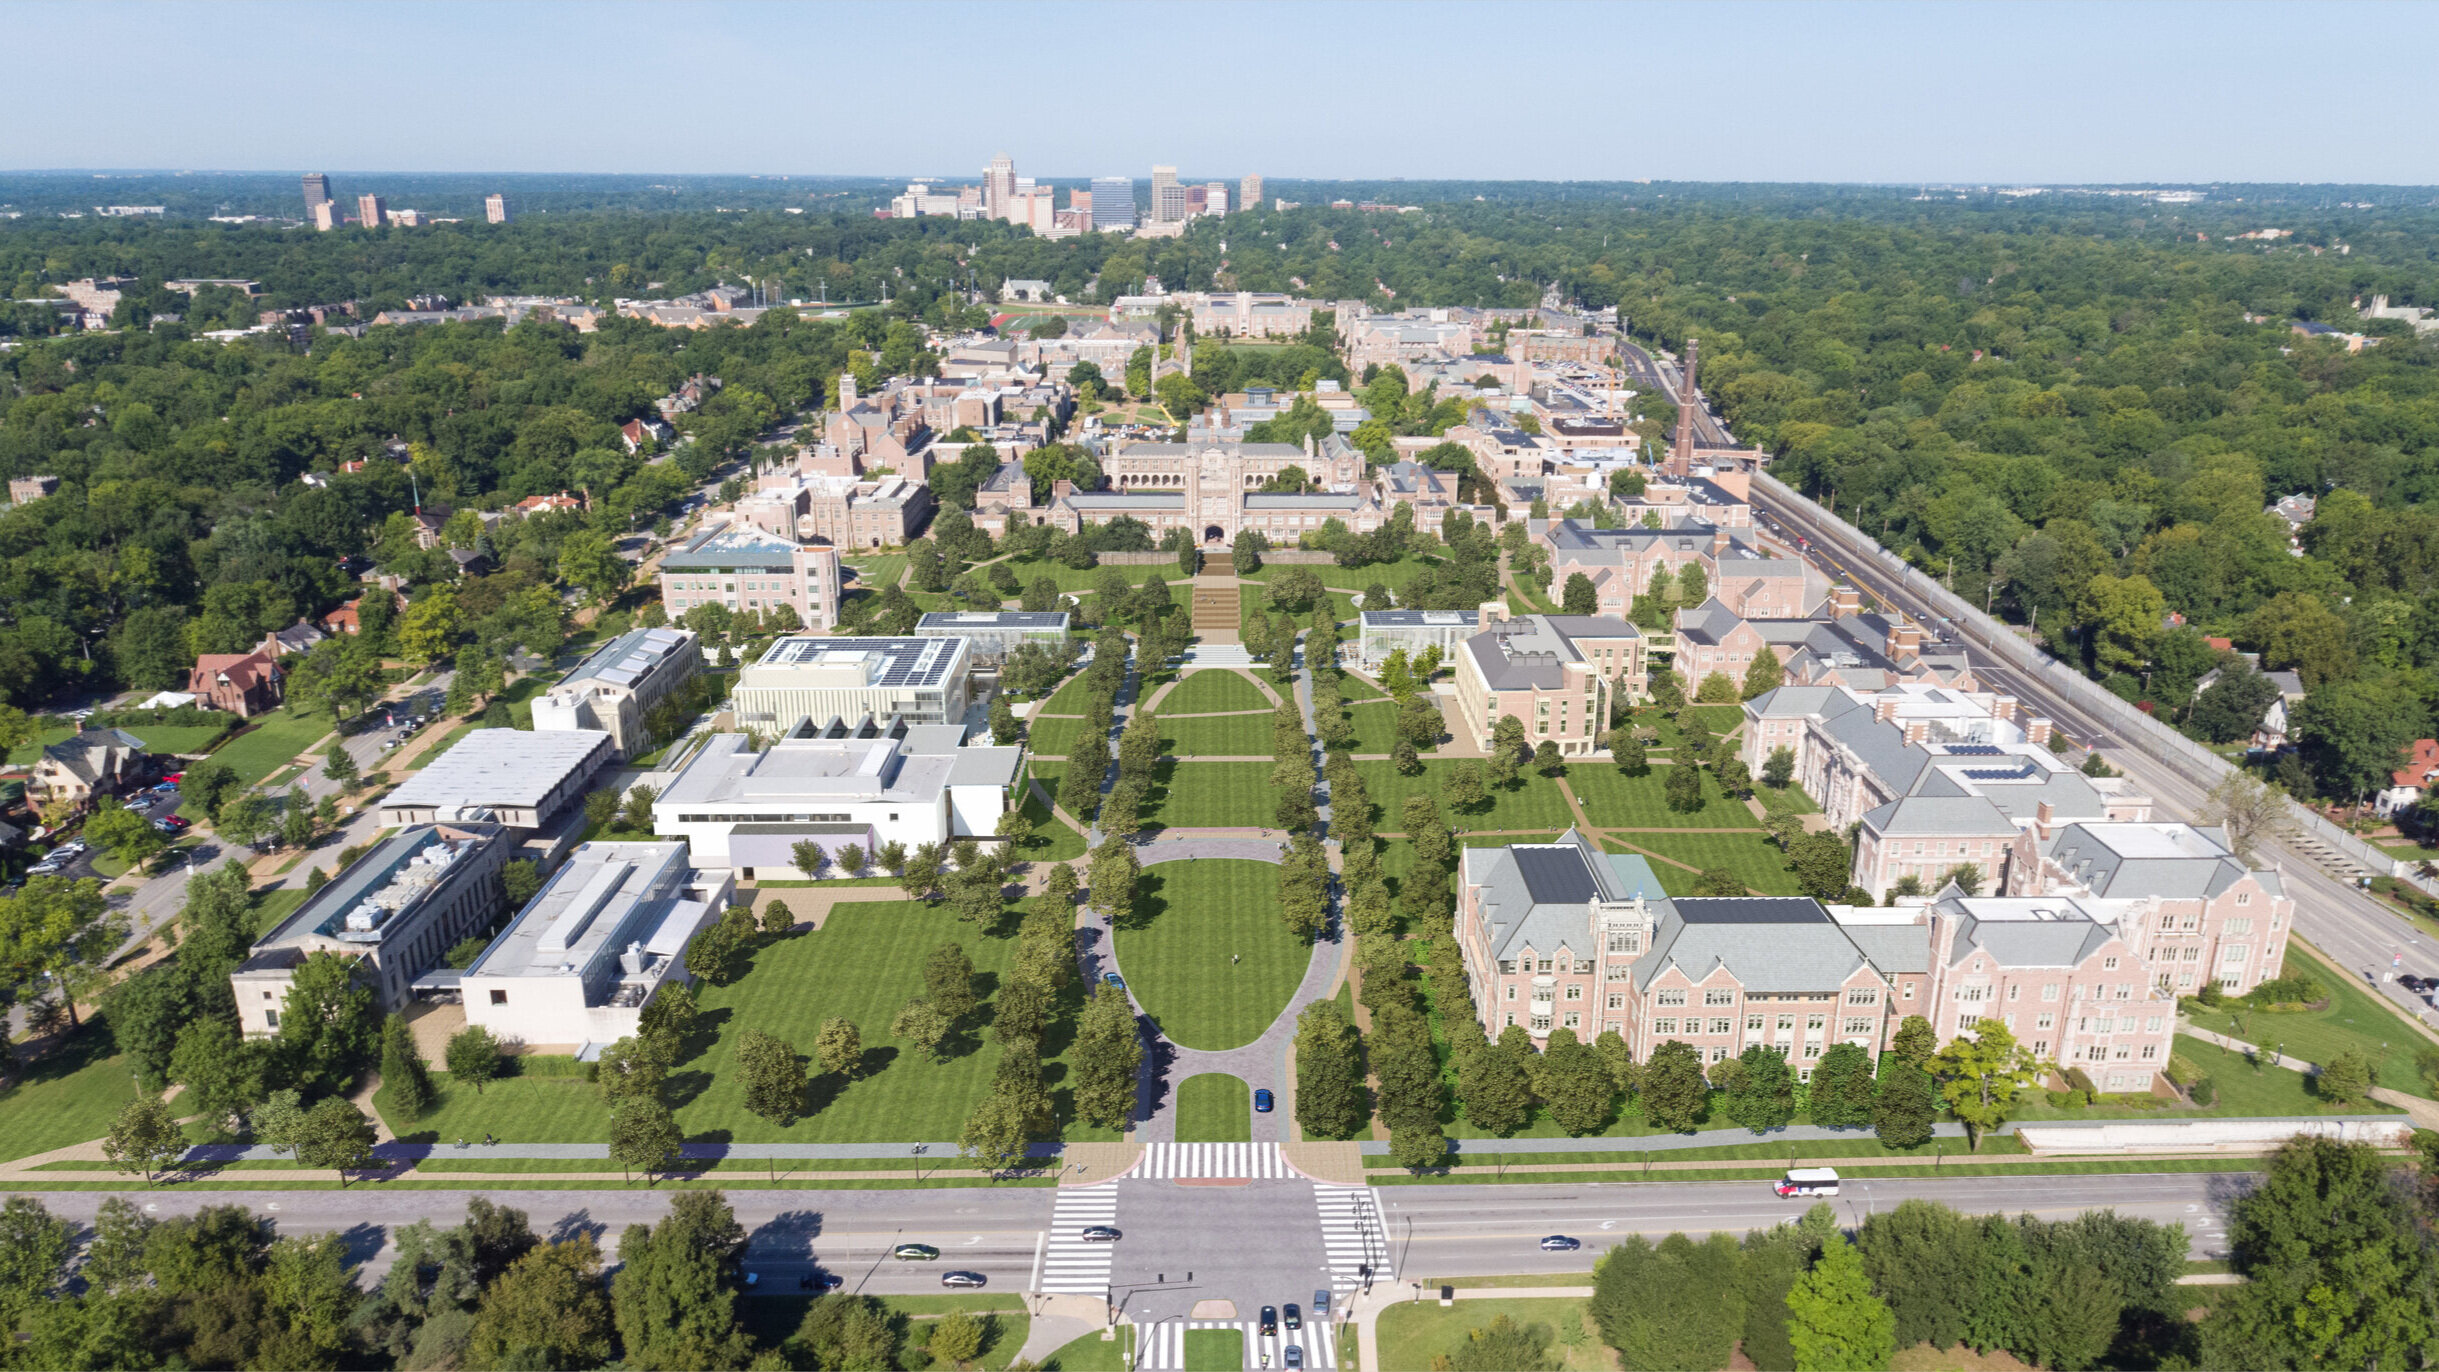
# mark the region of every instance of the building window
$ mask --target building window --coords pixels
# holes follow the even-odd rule
[[[1846,996],[1846,1004],[1856,1006],[1867,1006],[1877,1004],[1878,1000],[1877,989],[1850,989]]]
[[[2018,1001],[2021,988],[2020,984],[2012,983],[2007,988],[2006,999],[2010,1002]]]
[[[1804,1056],[1807,1060],[1820,1058],[1823,1046],[1818,1043],[1808,1043],[1805,1047]]]
[[[276,1030],[279,1026],[279,1012],[275,1010],[267,1010],[265,1014],[268,1027]]]
[[[1715,1035],[1724,1035],[1733,1032],[1733,1020],[1726,1018],[1714,1018],[1709,1021],[1709,1033]]]
[[[2238,965],[2244,963],[2247,957],[2248,949],[2243,946],[2237,945],[2225,947],[2222,952],[2222,963],[2228,965]]]
[[[1660,1018],[1653,1021],[1653,1031],[1655,1035],[1674,1035],[1677,1031],[1677,1021],[1672,1018]]]
[[[1665,1007],[1680,1007],[1687,1004],[1687,991],[1680,990],[1665,990],[1658,992],[1657,1003]]]
[[[1705,1006],[1732,1006],[1735,1002],[1735,995],[1734,991],[1718,990],[1705,991],[1704,1002]]]
[[[1816,1013],[1807,1017],[1807,1031],[1813,1033],[1820,1033],[1826,1026],[1826,1015]]]
[[[2115,956],[2105,957],[2103,963],[2103,970],[2113,971],[2116,970],[2119,964],[2119,959]]]
[[[1580,1001],[1583,996],[1583,988],[1579,985],[1569,985],[1565,990],[1564,999],[1571,1001]]]
[[[2249,905],[2253,895],[2249,892],[2238,892],[2235,898],[2235,904],[2239,906],[2244,906]]]
[[[1746,1025],[1747,1033],[1758,1033],[1762,1031],[1764,1024],[1764,1018],[1759,1015],[1748,1015]]]
[[[489,993],[489,1003],[493,1005],[505,1005],[508,1001],[507,990],[500,988],[492,988]]]
[[[2140,1055],[2142,1060],[2149,1061],[2156,1060],[2159,1047],[2155,1044],[2148,1044],[2143,1046]]]
[[[1867,1018],[1849,1018],[1844,1021],[1843,1033],[1848,1035],[1869,1034],[1873,1027],[1873,1022]]]
[[[1794,1016],[1789,1013],[1778,1016],[1777,1027],[1781,1032],[1792,1032],[1794,1025]]]
[[[1537,1034],[1545,1034],[1551,1029],[1551,1018],[1546,1015],[1536,1015],[1531,1018],[1530,1030]]]
[[[1504,959],[1499,962],[1499,969],[1502,974],[1514,975],[1518,969],[1515,959]]]
[[[1553,960],[1549,958],[1543,958],[1538,961],[1537,970],[1542,973],[1549,973],[1553,971]]]
[[[1516,1023],[1516,1016],[1511,1012],[1504,1015],[1504,1027],[1513,1027]]]
[[[1912,982],[1904,985],[1902,999],[1909,1001],[1915,999],[1915,986]]]
[[[1624,997],[1620,994],[1610,994],[1607,999],[1607,1009],[1613,1011],[1622,1009]]]
[[[1572,1029],[1580,1027],[1581,1021],[1581,1015],[1577,1012],[1568,1012],[1564,1018],[1565,1027]]]
[[[1639,931],[1629,930],[1611,931],[1609,938],[1609,952],[1614,953],[1639,953]]]
[[[2036,1018],[2036,1028],[2043,1030],[2048,1030],[2054,1027],[2056,1018],[2054,1013],[2044,1012]]]
[[[1513,985],[1510,985],[1505,988],[1505,1000],[1512,1001],[1516,999],[1516,992],[1517,988]]]
[[[2230,918],[2225,925],[2225,933],[2232,936],[2245,936],[2250,934],[2252,930],[2252,922],[2250,917],[2244,918]]]
[[[1623,965],[1608,967],[1605,976],[1605,980],[1612,981],[1622,981],[1628,979],[1631,969]]]
[[[2055,1002],[2059,999],[2058,984],[2052,983],[2042,986],[2041,999],[2045,1002]]]

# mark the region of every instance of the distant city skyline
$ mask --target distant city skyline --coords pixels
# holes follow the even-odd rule
[[[0,169],[775,174],[980,179],[995,152],[1041,179],[1071,182],[1171,165],[1189,186],[1217,178],[1917,182],[2439,182],[2439,157],[2419,120],[2378,117],[2376,92],[2439,39],[2439,6],[2358,4],[1504,4],[1116,6],[1096,3],[823,5],[466,4],[96,3],[12,5],[10,31],[24,52],[78,52],[146,35],[107,100],[22,102],[0,126]],[[1051,78],[1088,71],[1192,97],[1153,105],[1178,115],[1117,121],[1081,117],[1096,87]],[[587,85],[501,79],[501,71],[546,54],[554,66],[657,80],[674,99],[629,100]],[[901,63],[838,60],[856,51],[963,52],[979,80],[914,81]],[[266,69],[381,84],[382,101],[312,99],[315,80],[260,81]],[[1340,74],[1319,82],[1281,46]],[[2350,85],[2311,88],[2343,70]]]

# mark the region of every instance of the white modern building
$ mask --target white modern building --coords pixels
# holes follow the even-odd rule
[[[1001,663],[1023,642],[1032,641],[1059,648],[1069,642],[1071,617],[1062,611],[1000,611],[949,611],[924,613],[916,627],[919,636],[964,638],[972,644],[975,659],[984,663]]]
[[[677,690],[701,664],[696,634],[686,630],[666,627],[632,630],[596,650],[557,684],[532,702],[534,731],[601,730],[611,735],[619,760],[651,750],[645,719],[650,710]]]
[[[695,934],[722,915],[732,885],[727,872],[697,873],[690,865],[686,845],[675,842],[592,842],[581,845],[460,980],[467,1022],[532,1047],[570,1047],[578,1053],[637,1033],[643,1008],[665,984],[691,981],[682,955]]]
[[[1359,612],[1358,660],[1365,671],[1377,671],[1397,649],[1404,649],[1410,659],[1429,646],[1439,646],[1444,661],[1454,661],[1459,645],[1483,629],[1482,617],[1478,612],[1393,609],[1378,610],[1368,609]]]
[[[774,731],[806,717],[816,721],[900,718],[910,724],[958,724],[971,706],[972,643],[961,637],[886,638],[790,636],[776,640],[757,662],[742,669],[734,695],[740,725]]]
[[[540,828],[581,801],[597,774],[610,764],[617,751],[612,735],[604,730],[527,731],[499,728],[471,732],[379,801],[380,818],[384,827],[474,820],[527,830]]]
[[[990,837],[1004,812],[1015,803],[1022,751],[1015,747],[963,746],[964,726],[834,719],[821,727],[802,717],[786,735],[761,752],[745,734],[717,734],[699,749],[654,803],[656,835],[687,840],[697,866],[734,868],[741,880],[754,880],[756,872],[793,876],[795,844],[810,839],[833,856],[850,844],[870,853],[893,840],[912,847],[967,836]]]
[[[506,899],[500,874],[510,854],[509,830],[489,823],[445,823],[407,827],[346,868],[258,943],[230,977],[243,1032],[252,1037],[275,1034],[297,968],[316,953],[356,959],[360,981],[373,990],[377,1009],[394,1012],[408,1004],[419,977],[443,963],[450,947],[487,929]]]

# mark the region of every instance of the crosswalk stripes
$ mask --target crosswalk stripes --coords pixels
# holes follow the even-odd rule
[[[1383,1213],[1376,1194],[1369,1188],[1315,1184],[1315,1191],[1325,1254],[1332,1273],[1334,1291],[1344,1294],[1363,1285],[1367,1267],[1372,1281],[1391,1280],[1395,1275],[1380,1217]]]
[[[1085,1227],[1116,1224],[1119,1191],[1115,1181],[1094,1186],[1059,1189],[1055,1198],[1050,1232],[1044,1248],[1038,1290],[1044,1293],[1104,1293],[1108,1288],[1116,1243],[1086,1241],[1080,1236]]]
[[[1282,1326],[1277,1334],[1265,1337],[1259,1334],[1256,1321],[1189,1321],[1165,1320],[1137,1327],[1144,1354],[1137,1365],[1148,1372],[1181,1372],[1185,1367],[1186,1334],[1191,1330],[1234,1330],[1242,1333],[1246,1368],[1285,1368],[1284,1351],[1290,1343],[1303,1349],[1303,1366],[1314,1369],[1335,1368],[1336,1336],[1328,1322],[1306,1319],[1299,1330],[1289,1331]]]
[[[1287,1166],[1279,1143],[1162,1143],[1146,1143],[1142,1167],[1133,1175],[1142,1179],[1292,1179],[1297,1175]]]

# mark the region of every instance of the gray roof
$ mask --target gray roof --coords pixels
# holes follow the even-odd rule
[[[1359,612],[1360,626],[1365,629],[1414,628],[1451,628],[1478,624],[1478,615],[1474,612],[1441,610],[1391,609],[1387,610],[1364,610]]]
[[[689,541],[683,548],[665,556],[660,564],[664,572],[735,568],[792,569],[798,545],[793,541],[746,525],[709,531]]]
[[[1980,796],[1939,796],[1909,795],[1875,808],[1861,817],[1864,828],[1892,839],[1919,836],[2012,836],[2017,829],[2013,820],[1988,799]]]
[[[1691,643],[1707,646],[1716,646],[1746,621],[1713,596],[1698,607],[1677,611],[1676,632]]]
[[[1249,512],[1265,510],[1354,510],[1362,504],[1361,498],[1353,494],[1330,493],[1298,494],[1256,492],[1245,495],[1242,501],[1243,507]]]
[[[986,628],[1063,630],[1068,627],[1070,616],[1065,612],[1002,611],[956,611],[928,612],[919,619],[918,630],[922,635],[952,633],[961,629]]]
[[[1643,989],[1672,966],[1698,984],[1723,967],[1743,986],[1756,993],[1829,992],[1844,986],[1858,968],[1874,964],[1846,927],[1834,922],[1817,901],[1801,897],[1732,897],[1724,898],[1678,898],[1670,903],[1655,931],[1651,953],[1634,965],[1634,980]],[[1874,967],[1884,976],[1899,969]]]
[[[865,662],[867,685],[918,687],[939,685],[947,680],[954,665],[961,660],[962,639],[931,637],[836,637],[794,635],[777,639],[752,667],[765,668]],[[747,685],[770,685],[773,681],[742,682]]]
[[[1481,887],[1480,906],[1491,957],[1505,959],[1526,948],[1542,953],[1564,947],[1583,953],[1594,951],[1593,903],[1643,899],[1651,909],[1664,909],[1668,899],[1656,875],[1642,856],[1606,854],[1572,828],[1555,843],[1516,845],[1497,849],[1467,848],[1460,855],[1466,882]]]
[[[1062,498],[1060,503],[1078,511],[1105,510],[1121,513],[1136,509],[1162,511],[1183,510],[1184,498],[1182,492],[1130,491],[1126,492],[1104,492],[1072,493]]]
[[[632,685],[672,656],[693,651],[697,636],[691,631],[674,628],[644,628],[625,633],[588,656],[582,663],[559,681],[562,686],[589,679],[606,679],[618,685]]]
[[[2049,897],[2025,898],[1979,898],[1951,896],[1937,902],[1935,909],[1958,918],[1955,934],[1944,956],[1952,966],[1978,951],[2004,967],[2075,967],[2119,935],[2115,923],[2098,920],[2070,899]]]
[[[436,808],[444,818],[455,818],[460,810],[540,806],[574,773],[615,746],[611,733],[586,729],[527,731],[503,728],[474,730],[379,801],[382,810]]]
[[[2079,823],[2062,828],[2045,848],[2050,861],[2096,895],[2115,898],[2154,896],[2178,900],[2213,897],[2247,874],[2248,869],[2226,849],[2215,831],[2179,823]],[[2255,875],[2275,893],[2276,873],[2264,870]]]

